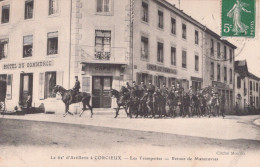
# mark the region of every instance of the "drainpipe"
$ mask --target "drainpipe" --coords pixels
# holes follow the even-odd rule
[[[71,73],[70,75],[71,71],[71,56],[72,44],[71,40],[72,28],[72,1],[74,0],[71,0],[70,5],[70,29],[69,34],[70,32],[69,47],[69,67],[68,65],[69,70],[69,74],[68,77],[69,75],[68,82],[68,89],[70,89],[70,81]]]
[[[132,13],[133,15],[133,9],[134,5],[133,4],[133,0],[130,0],[130,54],[131,60],[130,60],[132,64],[132,75],[131,73],[132,77],[131,75],[132,83],[134,79],[134,65],[133,50],[133,18]]]

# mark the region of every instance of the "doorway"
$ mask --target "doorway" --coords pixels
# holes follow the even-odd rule
[[[93,76],[92,83],[93,87],[92,85],[92,104],[94,108],[109,108],[111,107],[111,103],[110,92],[112,85],[112,77],[108,76]]]
[[[20,77],[20,105],[22,106],[26,106],[26,102],[28,98],[29,94],[30,95],[32,100],[33,90],[33,74],[31,73],[27,73],[25,74],[21,74]]]

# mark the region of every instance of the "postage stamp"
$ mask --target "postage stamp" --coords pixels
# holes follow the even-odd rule
[[[222,22],[221,28],[221,32],[222,36],[229,37],[251,37],[251,38],[255,37],[255,0],[222,0],[222,17],[221,24]]]

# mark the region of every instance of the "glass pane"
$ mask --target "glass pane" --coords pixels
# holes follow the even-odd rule
[[[103,0],[97,0],[97,12],[102,12],[102,10]]]
[[[104,78],[104,90],[110,90],[111,88],[111,82],[110,84],[111,79],[109,78]]]
[[[101,85],[100,78],[96,78],[95,76],[94,81],[94,86],[93,84],[94,88],[94,89],[98,89],[101,90]]]
[[[32,45],[33,43],[33,36],[31,35],[27,36],[24,36],[23,41],[24,45]]]
[[[26,93],[29,89],[29,75],[28,77],[27,75],[22,78],[24,79],[23,86],[23,91],[26,91]]]

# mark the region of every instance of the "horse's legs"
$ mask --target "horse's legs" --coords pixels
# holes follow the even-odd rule
[[[68,111],[68,105],[65,105],[65,114],[64,112],[63,117],[65,117],[67,115]]]

